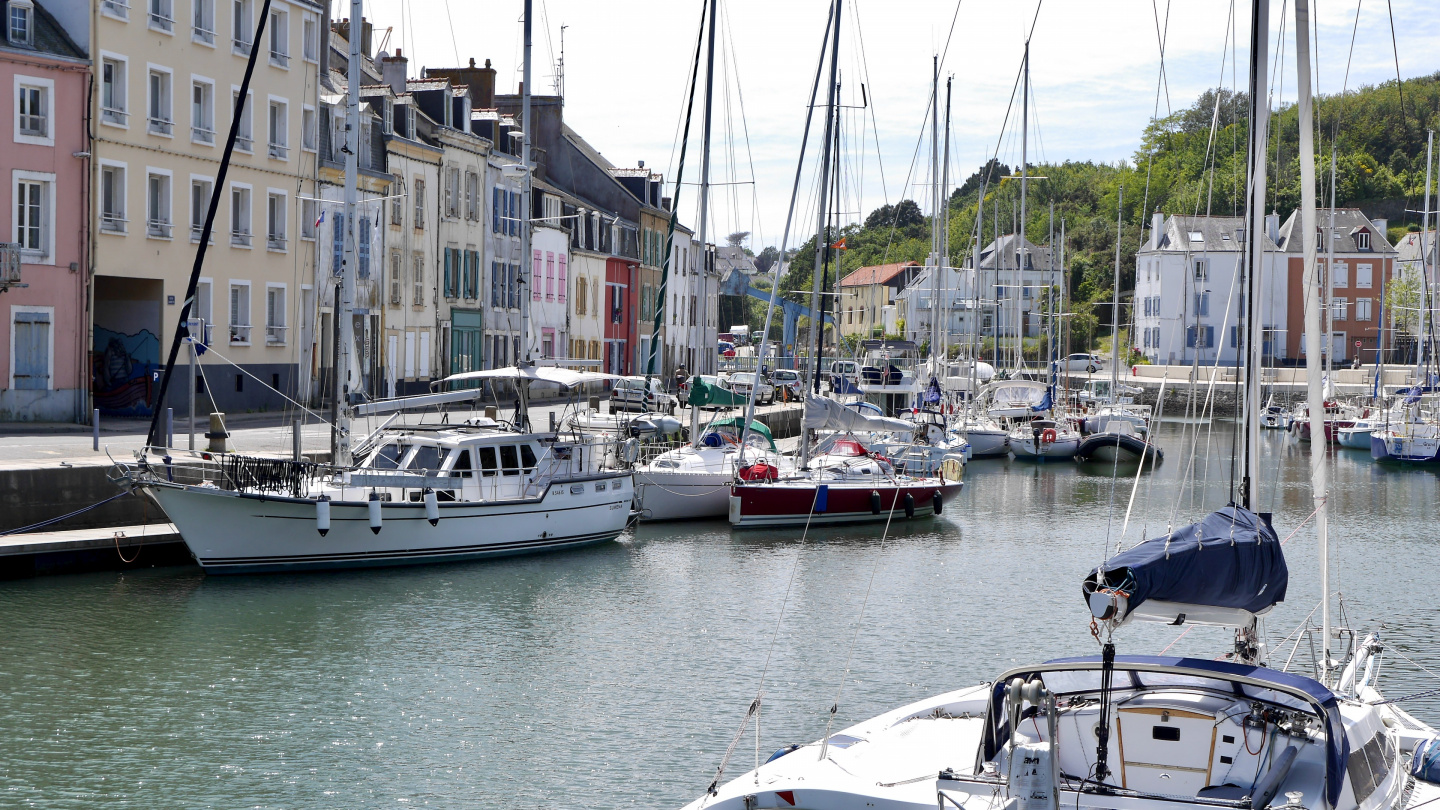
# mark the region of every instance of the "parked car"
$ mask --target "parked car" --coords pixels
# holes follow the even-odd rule
[[[833,361],[830,366],[829,383],[831,394],[844,394],[861,393],[858,387],[859,379],[859,369],[856,362],[847,360],[843,361]]]
[[[674,413],[679,403],[678,399],[664,390],[664,386],[659,378],[653,378],[647,381],[645,377],[635,376],[616,379],[610,394],[610,407],[612,411],[624,410],[629,411]]]
[[[718,344],[718,351],[721,357],[732,358],[736,357],[736,351],[733,343],[723,341]]]
[[[775,387],[761,376],[757,385],[757,375],[752,372],[739,372],[731,375],[729,381],[731,390],[741,397],[749,398],[752,386],[756,386],[756,403],[768,403],[773,404],[775,400]]]
[[[804,385],[798,371],[785,369],[780,369],[771,373],[770,381],[774,387],[777,396],[788,401],[801,401],[804,397]]]
[[[1082,353],[1070,354],[1064,361],[1057,361],[1059,365],[1059,370],[1065,373],[1096,373],[1104,370],[1108,361],[1097,355]]]

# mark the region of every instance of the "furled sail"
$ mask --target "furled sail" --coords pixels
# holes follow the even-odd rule
[[[1194,623],[1244,627],[1286,597],[1288,570],[1281,546],[1267,518],[1237,507],[1226,507],[1170,534],[1148,540],[1114,556],[1092,572],[1083,583],[1083,594],[1096,618],[1125,622],[1131,619],[1179,624]]]
[[[807,430],[876,431],[893,431],[912,432],[916,430],[916,424],[904,420],[880,416],[869,415],[848,407],[839,401],[828,397],[807,394],[802,427]]]

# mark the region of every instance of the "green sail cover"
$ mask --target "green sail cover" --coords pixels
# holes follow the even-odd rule
[[[731,407],[737,407],[747,404],[747,398],[739,395],[734,392],[706,382],[703,378],[697,377],[692,380],[689,392],[688,405],[692,407],[706,407],[710,406]]]
[[[713,420],[706,429],[706,432],[718,429],[729,428],[738,434],[742,431],[743,419],[739,417],[727,417]],[[770,428],[758,421],[752,419],[750,429],[751,434],[763,437],[771,450],[776,450]]]

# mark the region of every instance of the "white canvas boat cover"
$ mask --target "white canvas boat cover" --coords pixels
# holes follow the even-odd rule
[[[556,384],[565,387],[571,387],[590,382],[600,382],[621,378],[616,375],[550,366],[510,366],[501,368],[468,372],[452,375],[439,381],[441,383],[449,383],[493,379],[520,380]]]
[[[913,432],[918,428],[915,424],[904,420],[861,413],[832,398],[807,394],[802,427],[807,430],[834,430],[867,432],[876,431],[894,431]]]

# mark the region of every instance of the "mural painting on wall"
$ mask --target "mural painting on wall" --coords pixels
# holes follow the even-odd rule
[[[159,342],[156,332],[160,317],[160,303],[155,301],[120,300],[97,302],[91,359],[94,402],[105,416],[150,416],[154,387],[154,372],[159,369]]]

